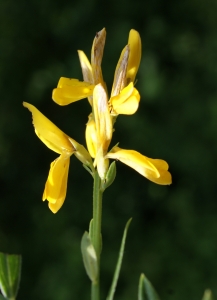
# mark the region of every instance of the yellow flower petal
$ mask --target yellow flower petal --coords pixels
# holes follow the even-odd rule
[[[130,115],[135,113],[137,111],[139,104],[140,99],[140,95],[136,89],[134,87],[132,81],[128,86],[123,89],[120,94],[116,96],[111,98],[109,102],[111,107],[111,113],[115,115],[122,114]]]
[[[45,187],[42,200],[48,200],[49,202],[49,207],[53,213],[55,213],[60,209],[63,204],[65,200],[67,187],[68,173],[70,161],[70,159],[67,153],[63,153],[55,161],[51,163],[50,169],[47,181]]]
[[[127,73],[127,82],[134,82],[138,69],[140,64],[141,56],[141,41],[139,33],[136,30],[132,29],[131,28],[129,35],[128,43],[130,47],[130,53],[128,62]]]
[[[92,71],[92,67],[87,57],[83,51],[79,50],[78,49],[78,53],[81,67],[84,81],[91,84],[94,84],[93,74]]]
[[[74,151],[74,149],[72,145],[69,140],[68,136],[47,118],[35,107],[27,102],[23,102],[24,107],[28,108],[32,114],[33,120],[33,124],[35,128],[35,131],[37,135],[42,141],[46,146],[55,152],[60,154],[64,151],[67,151],[70,156]]]
[[[101,83],[95,86],[93,94],[93,111],[95,122],[96,127],[97,143],[97,151],[95,159],[94,165],[97,165],[97,169],[100,177],[103,181],[108,168],[108,160],[104,157],[107,152],[112,136],[113,129],[111,116],[109,110],[108,104],[107,93]]]
[[[88,83],[93,84],[94,84],[94,80],[93,76],[92,67],[87,57],[83,51],[79,50],[78,49],[78,53],[81,67],[83,76],[83,80]],[[88,97],[87,97],[90,104],[92,107],[92,95]]]
[[[161,185],[170,185],[172,182],[172,177],[169,171],[162,170],[158,170],[160,174],[160,177],[159,178],[155,178],[155,177],[151,175],[153,174],[148,174],[148,176],[146,176],[146,178],[155,183]]]
[[[133,150],[128,150],[122,149],[118,147],[114,147],[105,157],[119,160],[134,169],[139,173],[148,179],[158,184],[166,185],[167,184],[171,184],[172,180],[171,179],[171,174],[167,171],[168,169],[168,165],[165,161],[158,159],[151,159],[145,156],[144,156],[138,152]]]
[[[96,84],[100,83],[104,85],[104,83],[101,69],[101,65],[103,54],[106,36],[106,31],[104,27],[102,30],[97,33],[94,39],[91,52],[91,63],[93,76],[94,80],[94,84]]]
[[[111,141],[113,128],[112,127],[112,122],[108,106],[108,103],[107,94],[104,88],[101,84],[99,84],[95,86],[93,93],[93,105],[95,122],[96,126],[97,138],[97,143],[102,146],[104,152],[107,152],[108,147]]]
[[[150,173],[150,177],[148,179],[158,184],[165,185],[171,184],[172,182],[172,177],[170,173],[168,170],[169,167],[166,161],[159,159],[153,159],[149,158],[149,160],[158,170],[160,174],[160,177],[158,178],[153,178]]]
[[[92,95],[94,86],[89,83],[85,82],[82,82],[76,79],[72,79],[61,77],[58,84],[57,88],[53,90],[52,97],[52,98],[57,104],[62,105],[67,105],[71,103],[88,97]]]
[[[87,124],[85,134],[86,142],[88,150],[91,156],[91,157],[95,158],[96,157],[97,147],[97,141],[96,126],[95,121],[91,118],[90,118]]]
[[[76,86],[80,85],[81,82],[77,79],[71,78],[61,77],[58,82],[57,87],[58,88],[63,88],[65,86]]]

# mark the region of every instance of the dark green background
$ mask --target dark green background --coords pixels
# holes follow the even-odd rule
[[[38,139],[33,130],[30,113],[22,106],[22,100],[32,103],[65,132],[80,143],[85,144],[84,131],[90,108],[86,99],[65,107],[60,107],[51,100],[51,93],[61,76],[82,79],[77,53],[77,49],[84,50],[89,57],[94,34],[106,26],[107,38],[103,62],[103,73],[109,89],[111,88],[115,67],[122,49],[126,45],[129,31],[132,27],[140,32],[142,41],[142,59],[138,77],[137,87],[141,95],[141,103],[138,112],[132,116],[120,116],[117,120],[113,143],[120,142],[120,147],[136,150],[150,157],[164,159],[169,163],[174,182],[170,187],[157,186],[118,161],[116,182],[104,193],[103,209],[102,300],[106,296],[114,268],[124,225],[129,218],[133,217],[127,241],[124,262],[115,300],[137,299],[137,286],[140,273],[144,272],[156,288],[162,299],[177,300],[189,299],[194,300],[201,299],[204,289],[210,287],[217,297],[217,177],[216,173],[217,155],[217,0],[155,0],[151,1],[125,0],[98,1],[84,0],[77,1],[61,0],[0,0],[0,201],[0,250],[10,253],[21,253],[23,257],[22,279],[18,299],[47,300],[89,299],[89,281],[83,269],[80,251],[80,240],[83,232],[87,230],[92,211],[92,179],[75,157],[71,158],[68,189],[65,204],[57,214],[53,215],[41,199],[50,164],[57,156]]]

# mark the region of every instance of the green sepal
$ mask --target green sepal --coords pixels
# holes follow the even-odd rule
[[[0,251],[0,288],[2,293],[5,298],[11,299],[15,299],[16,297],[19,286],[20,281],[21,267],[21,256],[19,255],[13,255],[2,253]]]
[[[116,176],[116,163],[114,160],[110,165],[105,177],[105,178],[102,184],[102,191],[103,191],[110,186],[113,182]]]
[[[96,282],[97,281],[98,273],[98,265],[96,253],[94,247],[92,243],[89,235],[88,232],[85,232],[82,238],[81,243],[81,249],[84,265],[86,272],[92,282]]]
[[[160,300],[159,296],[158,295],[150,282],[146,277],[144,274],[141,274],[139,282],[138,293],[138,300]]]
[[[111,286],[109,292],[108,296],[107,296],[106,300],[113,300],[114,294],[116,289],[117,283],[119,276],[122,263],[124,253],[125,243],[127,235],[127,232],[130,224],[132,220],[132,218],[130,218],[126,224],[125,227],[121,243],[121,248],[120,246],[119,254],[115,270]]]
[[[202,300],[214,300],[211,290],[207,289],[208,290],[205,290]]]

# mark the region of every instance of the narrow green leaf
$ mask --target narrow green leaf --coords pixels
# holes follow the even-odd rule
[[[139,282],[138,295],[138,300],[160,300],[160,299],[153,287],[149,280],[146,278],[144,274],[141,274]]]
[[[108,296],[107,296],[106,300],[113,300],[114,294],[116,289],[117,283],[119,276],[122,263],[124,251],[126,238],[127,236],[127,232],[130,224],[132,220],[132,218],[130,218],[126,224],[125,227],[122,239],[121,246],[119,252],[118,260],[116,266],[112,282],[109,292]]]
[[[92,282],[96,282],[98,274],[98,266],[96,253],[91,241],[90,237],[88,233],[89,232],[85,232],[82,238],[81,243],[81,250],[84,264],[86,272]]]
[[[139,281],[138,292],[138,300],[144,300],[147,298],[145,298],[144,283],[144,274],[141,274]]]
[[[214,300],[211,290],[207,289],[208,290],[205,290],[202,300]]]
[[[0,300],[5,300],[7,298],[4,298],[1,294],[0,296]]]
[[[19,255],[12,255],[1,253],[0,254],[0,288],[2,293],[5,298],[14,299],[16,298],[17,292],[19,287],[21,268],[21,256]]]

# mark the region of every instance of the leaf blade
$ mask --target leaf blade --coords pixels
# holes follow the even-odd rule
[[[126,224],[125,227],[121,243],[121,248],[120,246],[119,254],[115,270],[111,286],[109,292],[108,296],[107,296],[106,300],[113,300],[114,294],[116,289],[117,283],[119,276],[122,263],[124,251],[127,234],[128,229],[130,224],[132,220],[132,218],[130,218]]]
[[[0,288],[2,293],[4,297],[9,298],[15,299],[16,297],[19,286],[20,281],[21,265],[21,256],[19,255],[1,253],[0,251]]]
[[[160,300],[160,299],[157,293],[151,283],[146,277],[144,274],[141,274],[139,282],[138,295],[138,300]]]

